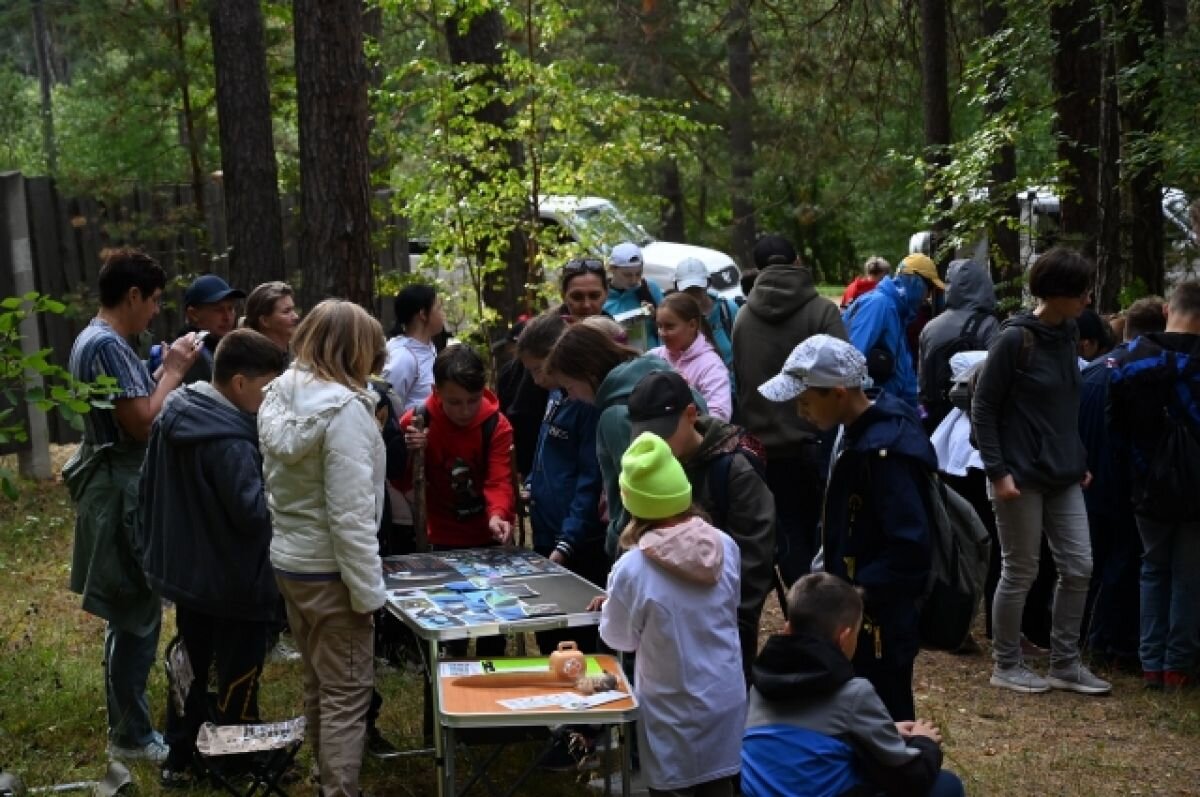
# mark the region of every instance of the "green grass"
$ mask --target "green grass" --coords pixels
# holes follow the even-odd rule
[[[845,290],[845,285],[840,285],[822,284],[817,286],[818,293],[824,297],[840,301],[840,299]]]
[[[106,765],[106,719],[102,675],[103,622],[79,610],[79,598],[67,589],[74,517],[65,489],[56,485],[26,485],[17,504],[0,505],[0,766],[19,775],[29,787],[100,778]],[[418,747],[422,730],[422,693],[419,675],[388,669],[376,679],[385,700],[379,727],[400,747]],[[380,795],[435,793],[432,757],[421,757],[382,762],[366,758],[362,780],[365,789]],[[283,719],[302,713],[300,664],[276,663],[265,666],[260,703],[264,719]],[[537,795],[583,795],[589,792],[569,775],[537,774],[521,793]],[[538,748],[537,744],[517,744],[498,768],[500,783],[515,776]],[[161,794],[156,767],[137,763],[131,769],[140,796]],[[152,670],[148,691],[154,718],[160,718],[165,704],[165,677],[160,664]],[[166,610],[159,653],[174,632],[173,612]],[[307,746],[300,753],[301,772],[307,773],[313,760]],[[292,793],[309,793],[307,784],[296,783]],[[193,794],[219,794],[200,789]]]

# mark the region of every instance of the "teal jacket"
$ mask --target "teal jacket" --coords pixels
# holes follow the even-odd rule
[[[64,467],[63,476],[77,512],[70,583],[71,590],[81,595],[83,610],[106,620],[119,629],[141,636],[147,635],[158,623],[161,616],[160,599],[148,584],[142,569],[140,552],[136,549],[134,529],[137,521],[139,476],[146,448],[144,444],[122,443],[97,446],[84,441]]]
[[[664,295],[658,285],[643,278],[642,283],[634,288],[623,290],[610,287],[608,293],[608,297],[603,307],[603,313],[614,317],[622,313],[639,308],[645,302],[649,302],[657,309],[664,299]],[[660,345],[655,319],[651,318],[646,321],[648,349]]]
[[[629,519],[621,499],[618,480],[621,469],[621,458],[631,442],[631,425],[628,412],[628,397],[644,376],[656,372],[669,372],[673,370],[665,360],[653,355],[645,355],[622,364],[612,370],[598,387],[595,404],[600,413],[596,433],[596,451],[600,466],[609,519],[605,543],[606,552],[615,560],[617,555],[618,539]],[[707,413],[707,406],[701,396],[693,389],[693,399],[701,414]]]

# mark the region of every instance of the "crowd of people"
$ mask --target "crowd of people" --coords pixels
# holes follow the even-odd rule
[[[767,234],[754,247],[756,275],[743,305],[715,292],[700,261],[683,260],[669,293],[644,279],[638,246],[619,242],[607,259],[572,259],[559,270],[560,303],[514,326],[511,357],[493,370],[474,347],[446,340],[441,299],[432,285],[407,285],[395,298],[392,331],[352,303],[329,298],[299,316],[290,287],[273,281],[244,294],[213,274],[197,278],[184,293],[185,330],[141,359],[130,343],[157,315],[167,277],[155,260],[132,248],[109,251],[99,275],[100,311],[74,343],[69,369],[79,380],[116,379],[112,408],[87,413],[83,442],[63,473],[78,511],[71,583],[87,611],[107,620],[104,666],[111,756],[159,762],[165,787],[192,784],[199,724],[259,722],[257,695],[265,656],[285,623],[301,656],[306,721],[322,795],[358,795],[363,752],[380,738],[374,661],[404,634],[386,612],[381,556],[513,544],[519,508],[527,508],[534,550],[602,588],[597,630],[538,634],[544,654],[569,635],[584,650],[629,652],[639,701],[638,760],[652,795],[963,794],[962,781],[941,767],[940,731],[915,713],[912,670],[921,643],[917,623],[930,580],[933,473],[967,498],[990,533],[993,555],[983,601],[993,663],[990,685],[1027,694],[1058,689],[1091,696],[1112,690],[1085,662],[1137,667],[1152,690],[1193,686],[1200,642],[1200,521],[1197,440],[1200,429],[1200,282],[1179,283],[1167,302],[1152,296],[1105,320],[1089,306],[1095,267],[1074,250],[1042,254],[1028,273],[1035,308],[1001,320],[987,265],[960,259],[941,272],[928,256],[910,253],[895,266],[873,257],[838,305],[819,295],[810,272],[787,239]],[[158,733],[145,691],[162,623],[162,597],[172,602],[181,642],[200,677]],[[759,648],[760,613],[773,590],[780,598],[786,626]],[[572,767],[598,740],[580,728],[582,742],[556,750]],[[476,655],[504,655],[503,636],[476,640]],[[635,330],[612,319],[633,308]]]

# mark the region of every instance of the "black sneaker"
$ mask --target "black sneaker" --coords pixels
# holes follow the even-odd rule
[[[372,727],[368,732],[366,747],[368,754],[377,759],[384,760],[400,757],[403,753],[380,733],[378,729]]]
[[[177,769],[173,769],[169,767],[163,767],[160,772],[160,784],[163,789],[168,790],[173,790],[190,789],[198,785],[198,780],[191,768]]]

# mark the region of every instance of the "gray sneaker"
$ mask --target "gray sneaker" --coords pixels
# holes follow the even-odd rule
[[[161,764],[165,762],[168,756],[170,748],[165,742],[161,734],[156,731],[148,743],[140,747],[129,748],[118,745],[112,742],[108,743],[107,751],[109,758],[125,762],[140,760],[150,761],[157,764]]]
[[[1101,695],[1110,693],[1112,688],[1110,683],[1096,676],[1083,664],[1078,662],[1065,668],[1052,668],[1047,679],[1049,686],[1055,689],[1070,691],[1090,695]]]
[[[1051,688],[1051,684],[1022,664],[1009,668],[994,668],[990,681],[991,686],[1009,689],[1017,692],[1031,694],[1048,692]]]

